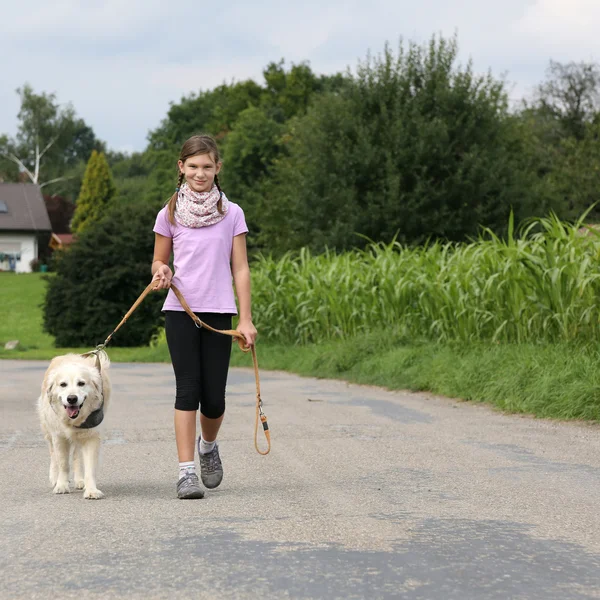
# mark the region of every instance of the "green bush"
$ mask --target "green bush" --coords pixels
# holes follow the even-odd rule
[[[138,203],[112,207],[103,218],[87,227],[74,245],[61,253],[55,264],[56,276],[50,279],[44,305],[44,329],[55,337],[57,347],[93,346],[104,341],[117,325],[151,279],[150,268],[153,252],[154,235],[152,229],[159,206]],[[114,346],[146,346],[164,322],[160,309],[165,293],[152,293],[141,304],[110,343]]]
[[[320,253],[325,247],[343,250],[367,244],[357,233],[376,241],[389,241],[396,235],[401,243],[418,244],[430,238],[463,241],[478,234],[480,224],[502,233],[512,208],[518,220],[534,215],[536,202],[534,182],[523,158],[522,132],[518,120],[509,112],[505,84],[500,80],[475,74],[470,64],[459,66],[457,41],[433,38],[428,45],[403,44],[395,55],[387,46],[381,56],[366,59],[342,93],[323,94],[316,97],[305,116],[288,123],[288,134],[282,138],[286,151],[274,165],[261,216],[261,230],[266,250],[279,253],[305,246]]]

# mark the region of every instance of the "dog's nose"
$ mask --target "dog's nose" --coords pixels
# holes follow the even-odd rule
[[[69,404],[73,404],[77,403],[78,399],[79,398],[75,395],[70,395],[67,397],[67,401]]]

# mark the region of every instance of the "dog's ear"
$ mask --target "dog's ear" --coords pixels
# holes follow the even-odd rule
[[[46,393],[49,399],[50,398],[51,398],[53,388],[55,384],[55,375],[54,370],[47,374],[46,381],[45,380],[46,388]]]
[[[98,395],[102,395],[102,379],[100,371],[96,367],[92,367],[90,370],[90,381],[92,384]]]

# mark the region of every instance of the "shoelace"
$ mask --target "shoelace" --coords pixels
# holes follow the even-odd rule
[[[216,470],[217,462],[217,457],[216,446],[215,449],[207,454],[201,454],[202,459],[206,466],[206,470],[211,473]]]
[[[192,472],[193,473],[187,473],[183,482],[182,481],[182,486],[187,487],[190,485],[195,484],[199,484],[199,479],[196,473]]]

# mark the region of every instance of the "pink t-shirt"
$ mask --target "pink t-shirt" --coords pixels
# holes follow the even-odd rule
[[[176,221],[174,226],[169,220],[167,205],[158,214],[153,231],[163,236],[172,238],[174,262],[174,273],[173,282],[181,292],[192,310],[196,312],[205,312],[237,314],[232,282],[231,257],[234,237],[248,232],[243,211],[237,204],[229,201],[229,209],[226,215],[220,222],[206,227],[190,228],[181,225]],[[170,289],[162,310],[183,311],[182,307],[174,293]]]

